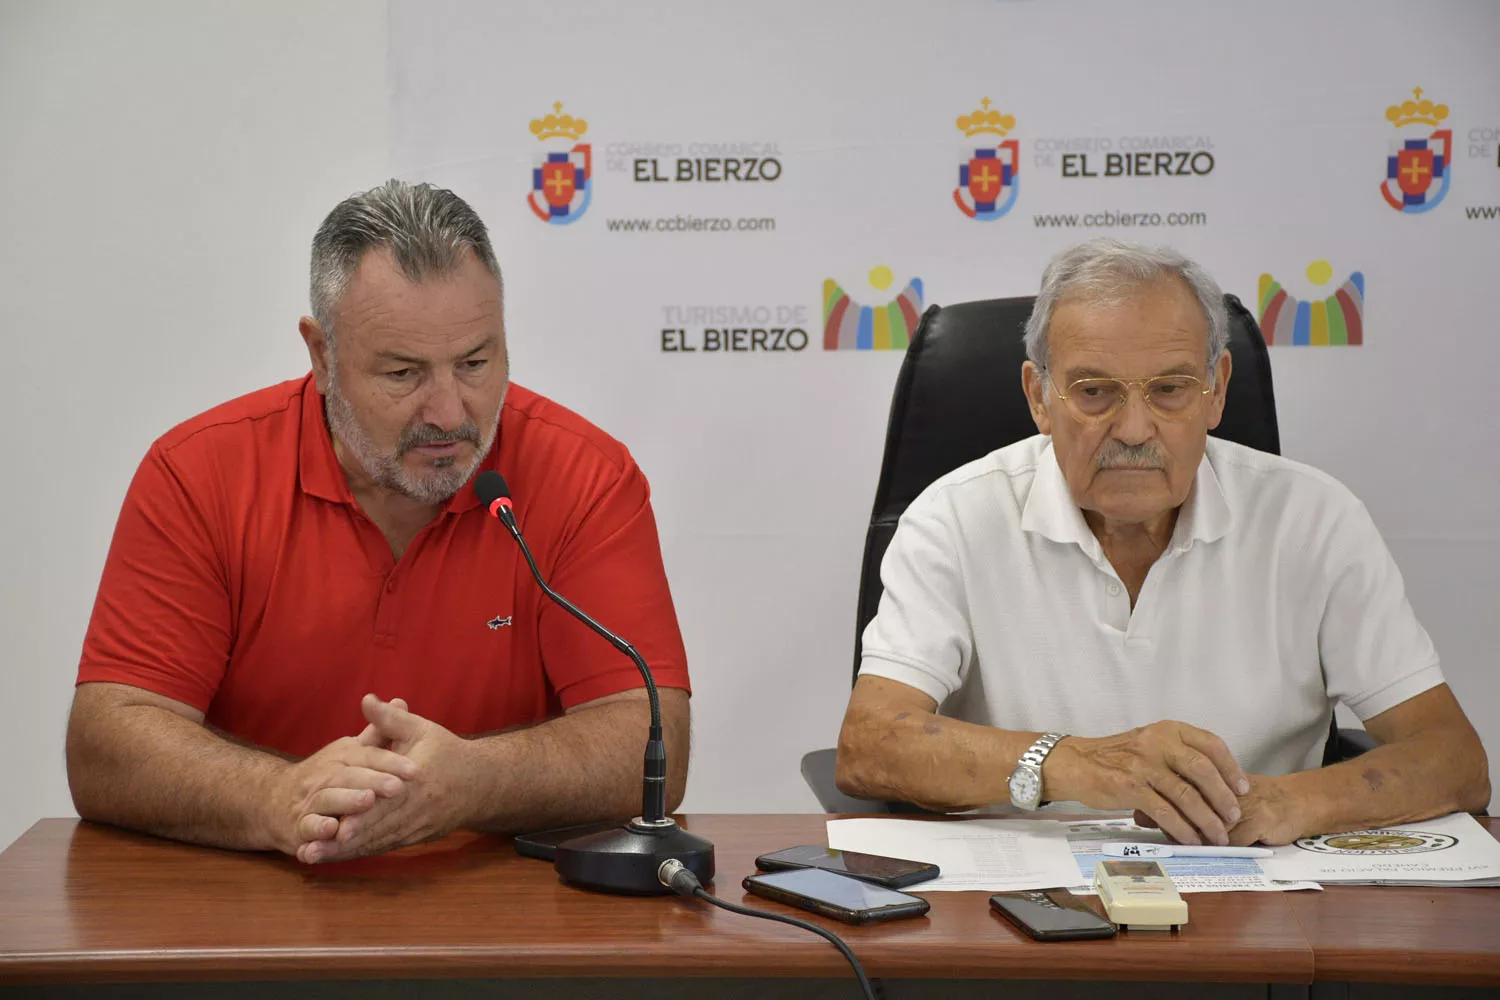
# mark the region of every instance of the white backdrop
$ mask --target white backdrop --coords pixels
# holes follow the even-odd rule
[[[833,742],[848,688],[858,565],[899,351],[823,351],[823,283],[830,278],[858,303],[882,306],[917,277],[928,304],[1033,292],[1049,254],[1091,234],[1174,243],[1253,307],[1263,272],[1300,299],[1331,297],[1354,271],[1365,279],[1364,344],[1356,347],[1276,347],[1274,361],[1285,452],[1340,476],[1368,503],[1407,572],[1415,605],[1434,634],[1452,682],[1500,756],[1495,660],[1483,631],[1500,595],[1495,398],[1464,375],[1500,367],[1486,289],[1500,261],[1500,219],[1469,220],[1465,206],[1500,204],[1500,168],[1458,143],[1445,198],[1425,213],[1392,210],[1380,193],[1391,142],[1500,123],[1500,8],[1488,3],[1429,3],[1416,31],[1401,3],[1140,4],[963,0],[941,3],[769,0],[729,6],[665,0],[591,8],[396,1],[391,22],[393,167],[400,176],[453,186],[490,221],[507,282],[515,377],[577,409],[628,443],[652,479],[668,568],[693,665],[696,748],[688,806],[706,810],[806,809],[812,803],[796,776],[800,753]],[[1019,164],[1014,201],[999,219],[972,219],[954,203],[960,161],[1012,140]],[[804,328],[806,350],[726,352],[702,349],[724,327]],[[541,178],[567,205],[566,224],[548,224],[532,210],[533,168],[550,151],[580,161],[589,146],[589,184],[561,163]],[[1167,151],[1167,176],[1109,176],[1110,154]],[[1420,85],[1436,125],[1393,125],[1385,109],[1411,99]],[[740,180],[704,179],[712,157],[738,159]],[[1105,224],[1120,216],[1154,225],[1058,226],[1059,215]],[[965,132],[992,111],[1006,134]],[[997,391],[1018,391],[1016,373],[997,373]]]
[[[1326,297],[1354,270],[1366,276],[1365,343],[1358,347],[1273,349],[1285,452],[1335,473],[1364,499],[1388,537],[1455,689],[1500,758],[1500,686],[1488,626],[1500,608],[1500,533],[1492,518],[1500,472],[1492,441],[1500,418],[1480,376],[1499,368],[1491,301],[1500,219],[1469,219],[1470,208],[1500,205],[1500,70],[1492,62],[1500,9],[1484,2],[1425,4],[1417,27],[1397,4],[1270,4],[1209,14],[1192,5],[1030,3],[692,5],[394,5],[364,2],[0,2],[0,327],[12,371],[0,414],[15,429],[0,516],[0,757],[9,765],[0,804],[0,846],[43,815],[70,815],[61,743],[77,656],[119,501],[148,442],[177,422],[227,398],[306,370],[293,327],[305,304],[306,247],[320,218],[341,196],[395,173],[453,185],[490,221],[505,272],[515,374],[627,441],[652,479],[667,563],[693,666],[696,740],[689,810],[813,810],[795,766],[802,750],[832,744],[847,692],[858,562],[899,352],[822,350],[823,283],[830,278],[858,304],[883,305],[917,277],[927,304],[1031,292],[1050,252],[1095,233],[1173,243],[1204,260],[1228,290],[1252,302],[1265,272],[1299,298]],[[1455,146],[1449,194],[1428,213],[1392,211],[1378,192],[1391,138],[1428,136],[1437,126],[1395,129],[1384,114],[1418,87],[1447,108]],[[569,225],[545,225],[526,206],[537,152],[589,143],[596,170],[588,209]],[[1004,217],[974,221],[953,203],[959,164],[985,143],[1017,142],[1020,188]],[[1214,156],[1211,172],[1181,177],[1064,177],[1063,152],[1088,154],[1088,171],[1104,174],[1105,154],[1161,138]],[[810,336],[802,352],[662,352],[663,328],[684,345],[759,309]],[[636,158],[675,178],[677,157],[775,158],[780,175],[761,181],[634,181]],[[1058,228],[1038,216],[1160,213],[1160,227]],[[624,232],[622,220],[679,219],[753,221],[754,229]],[[589,126],[578,139],[537,140],[529,129],[558,103]],[[955,126],[988,99],[1014,126],[969,138]],[[1332,280],[1315,286],[1305,269],[1326,259]],[[1206,218],[1167,227],[1169,212]]]

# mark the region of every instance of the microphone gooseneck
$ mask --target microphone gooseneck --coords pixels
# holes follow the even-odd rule
[[[644,762],[641,824],[650,828],[672,825],[666,814],[667,767],[659,695],[650,668],[632,645],[609,630],[553,589],[543,577],[516,520],[508,486],[500,472],[488,470],[475,477],[473,490],[490,514],[502,523],[517,543],[533,578],[547,597],[608,642],[634,663],[644,682],[649,701],[650,721]]]

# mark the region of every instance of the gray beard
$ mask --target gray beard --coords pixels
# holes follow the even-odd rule
[[[355,417],[352,406],[342,394],[331,364],[325,398],[325,411],[331,432],[378,485],[423,504],[432,505],[446,502],[468,482],[489,452],[498,431],[500,409],[496,413],[490,432],[481,439],[478,429],[470,420],[453,432],[444,433],[429,425],[404,428],[395,450],[382,452]],[[434,462],[433,471],[416,475],[404,467],[402,459],[414,446],[446,440],[467,440],[477,444],[473,457],[461,467],[455,457],[443,457]],[[508,391],[508,382],[501,401],[501,410]]]

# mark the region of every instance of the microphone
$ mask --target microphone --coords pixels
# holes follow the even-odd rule
[[[486,470],[474,478],[473,490],[490,515],[500,521],[516,541],[536,583],[547,597],[630,659],[641,674],[648,696],[650,719],[644,762],[641,815],[621,827],[569,840],[557,846],[555,867],[563,880],[600,891],[646,895],[675,891],[658,880],[658,871],[666,861],[677,861],[703,881],[711,881],[714,874],[714,848],[710,842],[682,829],[666,813],[667,764],[658,691],[651,670],[635,648],[554,590],[543,577],[519,527],[506,481],[498,471]]]

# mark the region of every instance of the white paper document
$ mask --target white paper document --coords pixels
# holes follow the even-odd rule
[[[1166,843],[1160,831],[1137,828],[1129,818],[1079,822],[1048,820],[975,819],[940,821],[893,819],[856,819],[827,821],[828,845],[832,848],[938,864],[942,874],[938,878],[910,887],[911,891],[1011,891],[1065,886],[1080,894],[1093,894],[1092,879],[1102,842],[1113,840]],[[1315,882],[1278,881],[1265,874],[1256,858],[1162,858],[1163,866],[1180,892],[1227,891],[1272,891],[1320,888]]]
[[[1300,839],[1292,844],[1276,848],[1273,857],[1261,860],[1264,868],[1273,877],[1288,879],[1307,879],[1327,884],[1365,884],[1442,886],[1500,886],[1500,843],[1468,813],[1457,814],[1390,827]]]
[[[1273,879],[1262,867],[1260,862],[1267,859],[1197,856],[1157,859],[1180,893],[1240,891],[1260,891],[1317,890],[1322,888],[1314,881]],[[1068,887],[1077,895],[1095,894],[1092,883],[1095,866],[1104,857],[1099,853],[1101,844],[1111,841],[1167,844],[1169,840],[1160,830],[1137,827],[1130,818],[1067,823],[1065,834],[1080,872],[1080,881]]]
[[[832,848],[938,864],[941,874],[938,878],[910,887],[917,891],[1008,891],[1070,885],[1077,881],[1078,871],[1061,822],[1046,820],[977,819],[950,821],[887,819],[846,819],[827,821],[828,845]]]

